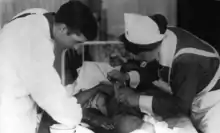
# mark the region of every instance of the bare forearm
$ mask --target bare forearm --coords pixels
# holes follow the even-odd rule
[[[94,88],[81,92],[77,93],[75,96],[77,99],[79,104],[82,106],[91,98],[98,92],[98,88]]]

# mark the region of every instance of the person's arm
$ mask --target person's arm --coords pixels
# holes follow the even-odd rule
[[[138,71],[130,71],[129,73],[128,71],[129,79],[129,83],[130,87],[135,88],[137,88],[138,84],[139,86],[140,80],[140,75]]]
[[[135,88],[143,86],[149,86],[153,85],[152,82],[158,79],[158,74],[157,74],[159,66],[159,65],[156,61],[153,61],[148,63],[144,62],[140,63],[143,64],[145,63],[145,65],[141,65],[136,62],[129,62],[123,65],[121,69],[122,72],[127,72],[127,73],[129,76],[129,83],[130,87]]]
[[[99,83],[101,84],[99,84],[96,86],[90,89],[83,91],[80,92],[74,95],[77,99],[79,104],[80,103],[83,106],[86,102],[96,94],[99,92],[101,92],[111,96],[114,94],[114,86],[111,84]]]
[[[129,81],[129,83],[130,87],[135,88],[139,85],[140,81],[140,75],[138,71],[136,71],[140,68],[139,66],[139,62],[137,61],[132,60],[128,60],[128,62],[124,63],[121,67],[120,71],[127,74]]]
[[[83,91],[82,91],[74,95],[78,101],[79,104],[81,104],[82,108],[86,102],[96,94],[98,93],[96,92],[98,92],[100,88],[96,87],[90,89]]]
[[[93,127],[101,127],[107,129],[105,130],[110,130],[114,129],[114,123],[112,119],[103,115],[103,114],[96,109],[90,108],[86,108],[84,109],[83,110],[83,119],[82,121],[88,124]]]
[[[155,97],[147,96],[140,96],[139,102],[139,106],[143,113],[144,112],[154,111],[152,112],[163,117],[172,117],[181,114],[188,114],[190,110],[192,102],[195,96],[197,91],[200,70],[198,66],[199,65],[194,62],[182,63],[181,62],[173,68],[173,72],[171,86],[172,89],[174,94],[173,95],[167,94],[162,95],[164,96],[153,96]]]
[[[81,121],[82,117],[82,110],[80,104],[77,103],[77,99],[74,97],[68,96],[68,95],[64,87],[61,83],[61,80],[55,69],[53,67],[54,56],[53,49],[53,45],[49,40],[42,37],[43,38],[40,38],[34,39],[29,42],[31,43],[30,50],[31,48],[30,56],[30,62],[31,62],[28,73],[28,79],[27,79],[29,83],[27,87],[29,88],[30,95],[35,102],[52,117],[55,121],[64,125],[68,128],[73,128],[78,125]]]

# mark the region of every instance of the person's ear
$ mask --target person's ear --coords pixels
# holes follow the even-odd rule
[[[68,29],[66,25],[64,24],[60,24],[59,27],[59,31],[63,34],[67,34],[68,33]]]

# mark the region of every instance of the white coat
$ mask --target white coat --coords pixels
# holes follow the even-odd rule
[[[17,19],[5,25],[0,32],[0,133],[35,133],[37,121],[36,118],[36,103],[49,114],[53,119],[69,128],[73,128],[81,122],[82,114],[81,106],[77,102],[76,98],[67,96],[64,86],[62,86],[61,81],[57,73],[53,67],[54,57],[54,51],[53,53],[54,45],[50,37],[49,26],[46,18],[42,15],[38,14],[39,15],[31,15]]]
[[[19,13],[15,16],[11,19],[13,19],[16,18],[21,15],[26,13],[37,14],[43,14],[49,12],[47,10],[40,8],[30,8],[32,9],[28,9],[23,11]]]

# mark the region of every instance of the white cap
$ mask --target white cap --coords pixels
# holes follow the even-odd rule
[[[131,13],[126,13],[124,14],[125,28],[125,36],[127,40],[133,43],[135,43],[141,45],[146,45],[154,43],[162,40],[164,36],[164,34],[160,34],[160,31],[158,26],[150,17],[137,14]]]

